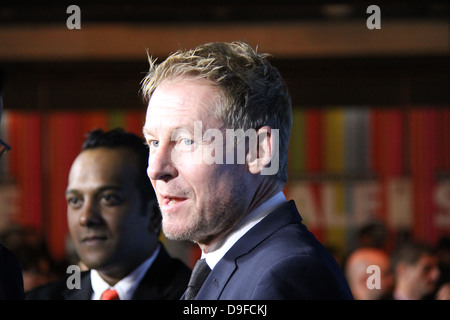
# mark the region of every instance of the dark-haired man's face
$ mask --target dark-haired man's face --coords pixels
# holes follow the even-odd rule
[[[150,212],[143,212],[147,207],[142,203],[141,194],[138,188],[138,170],[134,164],[135,155],[129,150],[122,148],[113,149],[109,148],[97,148],[83,151],[75,160],[70,171],[66,194],[68,225],[76,249],[83,263],[89,267],[100,271],[111,272],[129,268],[128,264],[134,267],[136,257],[142,256],[139,251],[143,244],[153,241],[154,237],[148,230]]]

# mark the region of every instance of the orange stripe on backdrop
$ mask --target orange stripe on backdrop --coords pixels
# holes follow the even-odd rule
[[[67,234],[66,204],[64,195],[67,185],[67,179],[70,168],[73,161],[78,154],[84,137],[86,125],[83,125],[82,114],[73,112],[55,112],[48,116],[44,149],[44,153],[46,165],[45,171],[48,185],[46,189],[47,193],[44,198],[48,199],[48,206],[46,209],[46,233],[48,237],[48,242],[50,250],[55,258],[60,259],[64,257],[65,253],[65,242]]]
[[[90,111],[92,112],[87,112],[82,114],[82,135],[83,141],[86,137],[86,135],[89,131],[100,128],[100,129],[107,130],[109,129],[108,116],[107,112],[103,111]]]

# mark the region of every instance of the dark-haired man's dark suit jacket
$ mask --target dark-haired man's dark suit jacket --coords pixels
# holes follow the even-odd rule
[[[1,244],[0,245],[0,300],[24,300],[24,287],[23,280],[22,271],[21,267],[17,258],[11,251]]]
[[[196,299],[227,300],[235,299],[264,300],[289,299],[353,299],[351,292],[341,270],[332,256],[307,229],[301,222],[301,218],[293,200],[289,201],[277,208],[251,229],[241,238],[234,245],[217,264],[211,272],[197,295]]]
[[[179,300],[186,288],[189,281],[191,270],[178,259],[171,258],[161,245],[160,251],[155,260],[142,279],[133,296],[133,300]],[[66,283],[66,279],[41,286],[26,293],[26,300],[90,300],[94,291],[91,286],[90,271],[85,271],[81,273],[81,289],[68,289]]]

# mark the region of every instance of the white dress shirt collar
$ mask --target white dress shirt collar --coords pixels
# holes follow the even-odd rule
[[[92,300],[100,300],[102,294],[105,290],[110,289],[115,289],[119,296],[120,300],[131,300],[132,297],[137,287],[149,268],[150,268],[157,256],[160,250],[160,246],[159,244],[153,254],[129,274],[124,278],[119,281],[114,287],[110,286],[100,275],[97,270],[91,269],[90,273],[91,279],[91,284],[93,291]]]
[[[281,191],[263,203],[248,214],[222,239],[212,245],[208,253],[202,253],[202,258],[205,258],[208,266],[212,269],[236,242],[247,232],[277,207],[287,201],[282,191]]]

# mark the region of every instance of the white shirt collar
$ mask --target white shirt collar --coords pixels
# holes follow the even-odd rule
[[[124,278],[119,281],[114,287],[110,286],[100,275],[97,270],[91,269],[90,273],[91,279],[91,284],[93,291],[92,300],[100,300],[102,294],[105,290],[110,289],[115,289],[119,296],[120,300],[131,300],[132,297],[137,287],[144,276],[156,258],[160,250],[160,245],[158,245],[156,249],[152,255],[147,259],[143,262],[134,270]]]
[[[222,239],[212,245],[208,253],[202,253],[202,258],[205,258],[208,266],[212,269],[236,242],[247,232],[264,218],[278,206],[287,201],[282,191],[263,203],[248,214]]]

